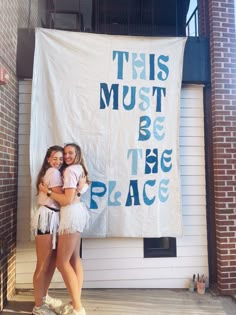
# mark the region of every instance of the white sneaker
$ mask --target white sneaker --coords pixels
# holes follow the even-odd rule
[[[43,299],[43,301],[44,303],[49,306],[49,308],[55,311],[56,310],[62,306],[64,304],[62,300],[57,298],[54,298],[48,295]]]
[[[79,311],[77,311],[72,308],[69,313],[66,313],[66,315],[86,315],[85,309],[83,308]],[[64,315],[64,313],[62,314]]]
[[[56,313],[55,313],[51,310],[50,310],[48,305],[44,304],[43,305],[39,307],[35,306],[34,307],[32,311],[32,315],[56,315]]]
[[[71,303],[70,302],[66,304],[64,304],[53,310],[59,315],[65,315],[70,314],[71,310],[73,310],[73,307]]]
[[[58,309],[54,311],[59,315],[86,315],[85,309],[83,308],[82,307],[81,311],[77,311],[73,309],[73,307],[71,303],[69,303],[64,305]]]

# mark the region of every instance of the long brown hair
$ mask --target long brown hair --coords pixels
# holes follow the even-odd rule
[[[79,145],[75,143],[67,143],[64,147],[64,149],[69,146],[71,146],[75,149],[76,155],[75,159],[73,164],[80,164],[82,166],[84,173],[86,177],[87,183],[90,184],[89,176],[87,167],[86,167],[84,159],[82,152],[82,151]]]
[[[44,176],[47,170],[51,167],[49,163],[48,164],[48,160],[54,151],[55,152],[62,152],[63,155],[63,151],[64,153],[63,147],[55,145],[48,148],[46,153],[44,159],[42,166],[38,174],[36,182],[37,193],[39,193],[38,187],[40,183],[41,183]]]

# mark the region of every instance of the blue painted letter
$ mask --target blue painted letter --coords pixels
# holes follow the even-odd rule
[[[150,127],[151,122],[151,118],[150,120],[149,116],[142,116],[140,117],[139,126],[139,136],[138,140],[140,141],[144,141],[148,140],[151,136],[151,134],[149,130],[146,128]]]
[[[137,175],[138,161],[138,157],[139,155],[142,159],[142,150],[140,149],[129,149],[128,152],[127,157],[128,159],[131,153],[132,161],[132,175]]]
[[[118,199],[121,195],[121,192],[120,191],[116,191],[114,194],[114,201],[111,201],[111,195],[113,191],[114,190],[116,185],[116,181],[109,181],[109,185],[108,189],[109,193],[108,202],[108,206],[120,206],[121,204],[118,200]]]
[[[123,77],[124,60],[124,56],[125,57],[125,61],[128,62],[129,57],[129,53],[124,51],[113,51],[113,61],[118,55],[117,75],[117,79],[121,79],[122,81]]]
[[[108,87],[106,83],[100,83],[100,109],[104,109],[109,106],[111,98],[111,94],[113,91],[113,108],[114,110],[118,110],[118,91],[119,85],[117,84],[112,84],[109,92]],[[105,101],[103,98],[103,93],[104,95]]]
[[[140,57],[138,60],[137,55],[137,53],[132,53],[132,77],[133,79],[137,79],[137,77],[138,77],[136,68],[140,68],[141,69],[140,74],[140,79],[146,80],[145,69],[145,55],[144,53],[140,53]]]
[[[91,184],[91,190],[90,205],[90,209],[98,209],[98,206],[96,202],[93,198],[93,196],[102,197],[104,196],[107,190],[106,185],[104,183],[96,181],[93,181]]]
[[[160,55],[158,59],[158,65],[161,71],[157,74],[159,80],[163,81],[167,80],[169,73],[169,69],[166,65],[162,63],[162,61],[164,62],[168,62],[169,60],[169,56]]]
[[[161,168],[163,171],[164,172],[169,172],[172,168],[171,155],[173,150],[171,149],[169,150],[164,150],[161,157]]]
[[[144,185],[143,190],[143,199],[145,204],[149,206],[152,205],[155,200],[156,197],[155,196],[151,199],[148,198],[146,192],[146,185],[153,186],[156,184],[156,180],[147,180]]]
[[[158,150],[156,149],[154,149],[152,150],[154,154],[155,155],[151,155],[151,150],[152,149],[147,149],[146,152],[146,157],[145,170],[145,174],[156,173],[158,173]],[[153,164],[153,167],[151,168],[150,164]]]
[[[138,186],[138,181],[136,180],[130,180],[129,192],[127,198],[125,206],[131,206],[132,204],[132,198],[133,200],[133,205],[140,205],[139,197]],[[131,191],[132,189],[132,193]]]

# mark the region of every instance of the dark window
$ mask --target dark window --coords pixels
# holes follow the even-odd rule
[[[176,238],[170,237],[162,237],[160,238],[144,238],[144,258],[159,257],[176,257]]]
[[[185,36],[186,17],[189,6],[189,0],[167,0],[163,1],[159,0],[110,0],[93,0],[92,28],[92,32],[109,34],[132,35],[161,36]]]
[[[78,0],[46,0],[46,5],[47,16],[45,26],[49,28],[76,31],[97,33],[104,34],[134,35],[155,36],[185,36],[186,20],[190,0],[127,0],[88,0],[84,1]]]
[[[84,31],[83,16],[81,12],[80,1],[76,0],[56,0],[58,1],[52,0],[47,0],[47,27],[53,29],[65,30],[72,31]]]
[[[49,28],[54,29],[62,30],[75,31],[79,31],[83,29],[83,17],[76,13],[60,13],[50,12],[49,17]]]

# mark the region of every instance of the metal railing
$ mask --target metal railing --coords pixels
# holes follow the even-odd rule
[[[199,35],[198,28],[198,7],[196,7],[190,16],[186,23],[186,36],[193,36],[197,37]]]

